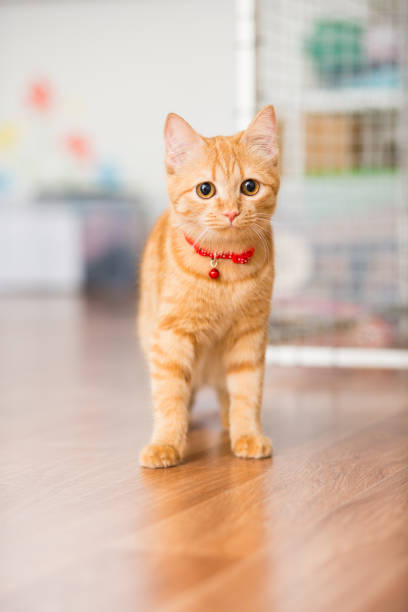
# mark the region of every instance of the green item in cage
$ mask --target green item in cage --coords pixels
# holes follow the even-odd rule
[[[306,50],[314,62],[319,75],[324,79],[331,81],[335,84],[336,78],[346,74],[354,74],[358,72],[362,69],[364,62],[364,56],[362,39],[363,27],[357,23],[339,20],[319,20],[315,22],[311,35],[306,43]]]

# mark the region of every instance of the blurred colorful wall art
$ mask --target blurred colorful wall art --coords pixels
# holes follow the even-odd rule
[[[0,118],[0,199],[15,200],[34,200],[47,192],[118,193],[124,191],[119,163],[110,152],[106,157],[98,149],[98,138],[89,133],[85,121],[80,119],[74,107],[64,101],[71,96],[58,89],[49,78],[34,78],[27,82],[15,101],[15,116]]]

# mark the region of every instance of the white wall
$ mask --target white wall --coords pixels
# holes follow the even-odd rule
[[[52,118],[54,132],[83,126],[90,135],[100,155],[120,161],[126,184],[143,197],[151,217],[166,206],[163,166],[162,126],[166,115],[170,110],[181,114],[204,134],[231,133],[236,130],[235,43],[234,0],[69,0],[54,2],[38,0],[0,4],[0,122],[10,120],[24,124],[24,110],[18,105],[28,81],[38,76],[51,79],[57,90],[59,105],[65,111]],[[54,172],[52,159],[47,161],[45,172]]]

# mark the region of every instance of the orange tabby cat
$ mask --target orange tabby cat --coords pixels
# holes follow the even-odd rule
[[[152,468],[169,467],[181,462],[186,441],[190,407],[196,390],[204,384],[211,384],[217,391],[223,426],[229,428],[232,452],[239,457],[258,458],[270,456],[273,451],[269,439],[263,435],[260,420],[267,328],[274,272],[272,235],[270,221],[275,208],[279,183],[275,112],[271,105],[260,111],[246,130],[230,137],[203,138],[179,116],[170,113],[165,123],[166,167],[171,206],[157,221],[146,246],[141,271],[141,297],[138,323],[141,342],[150,367],[154,412],[154,428],[151,442],[141,452],[141,465]]]

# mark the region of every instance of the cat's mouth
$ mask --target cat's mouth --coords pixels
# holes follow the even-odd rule
[[[228,223],[222,222],[216,228],[222,231],[230,231],[235,232],[247,229],[251,226],[251,220],[244,218],[238,217],[231,222],[226,222]]]
[[[241,232],[246,231],[250,231],[255,228],[261,230],[263,225],[265,224],[266,218],[258,220],[256,216],[251,215],[245,214],[236,215],[232,221],[221,218],[200,219],[201,230],[207,230],[213,232],[219,233],[225,236],[235,236]]]
[[[231,231],[232,232],[236,232],[249,227],[251,223],[251,220],[244,216],[236,215],[232,218],[212,220],[206,224],[209,228],[215,230],[225,232]]]
[[[236,223],[233,224],[223,225],[210,226],[206,226],[210,229],[214,231],[225,233],[232,232],[230,233],[235,233],[240,231],[246,228],[249,228],[247,224],[242,225],[234,224]]]

